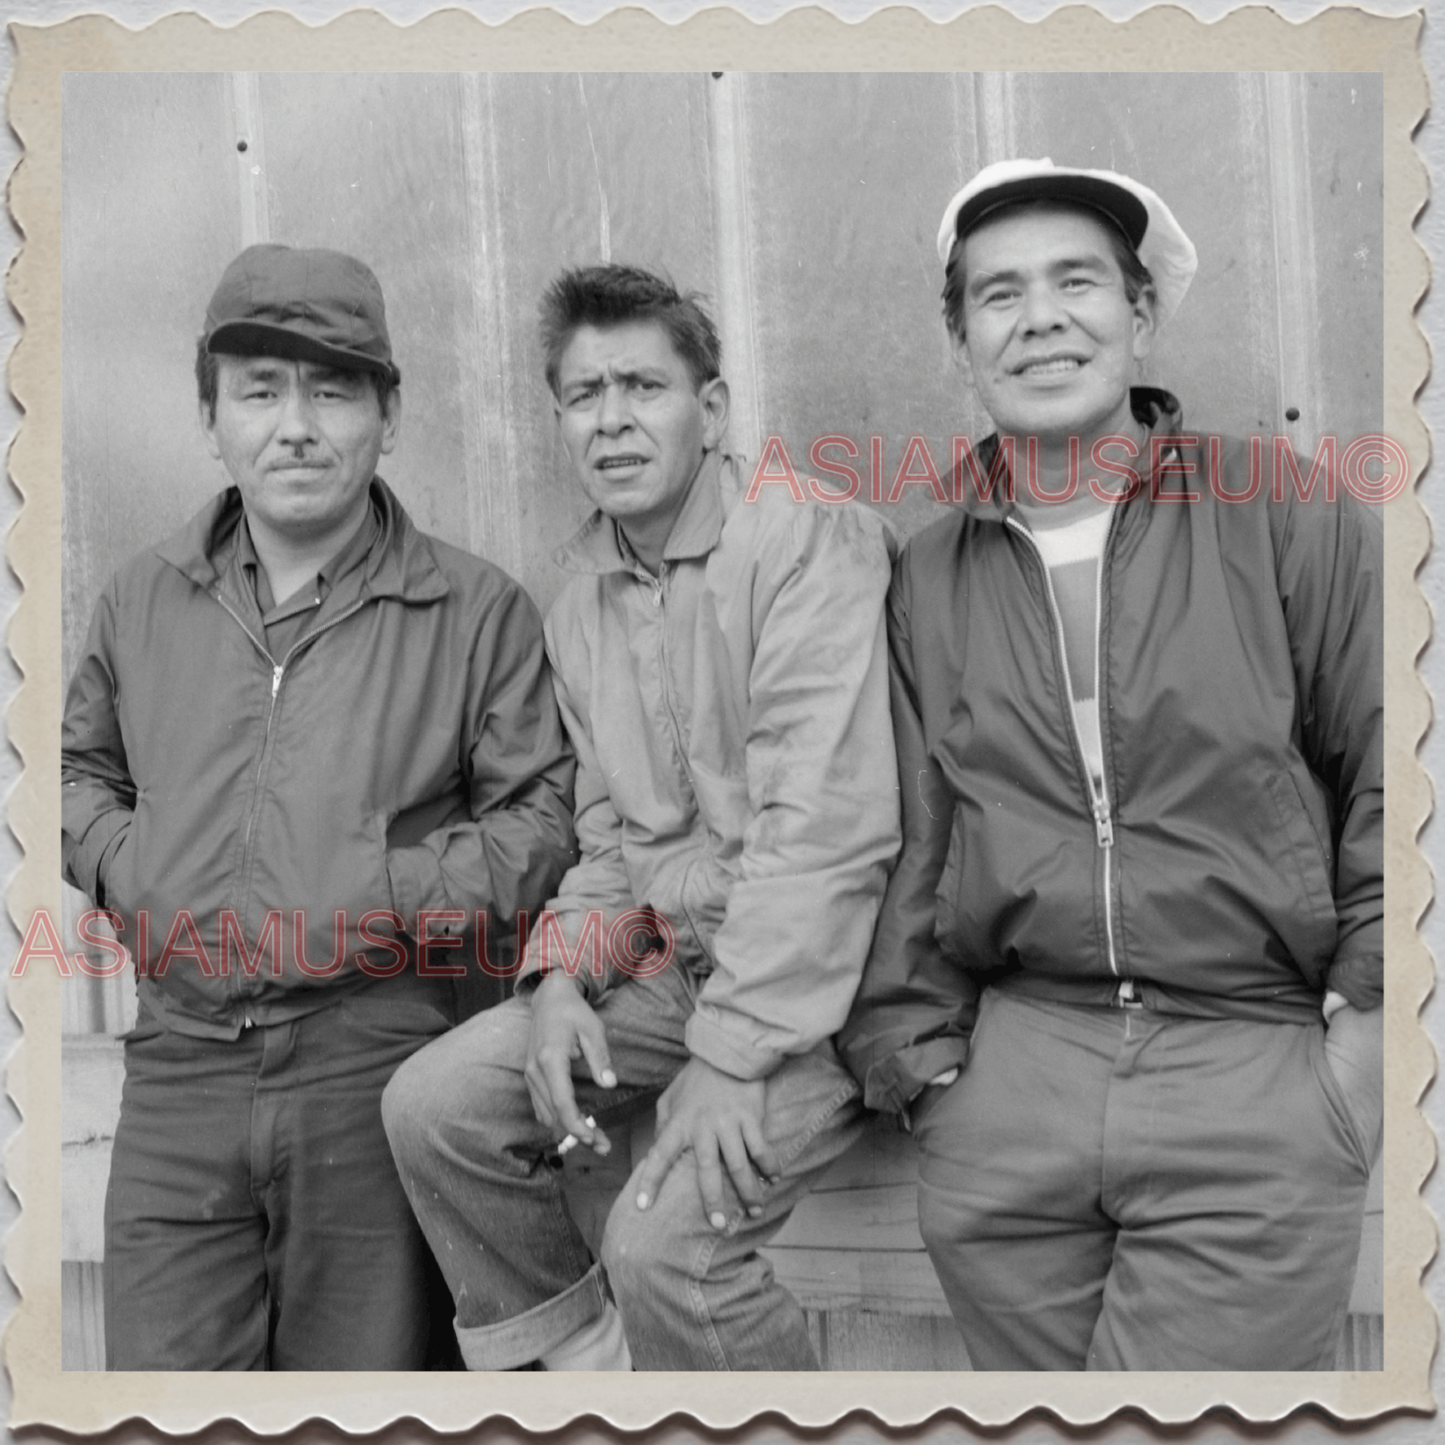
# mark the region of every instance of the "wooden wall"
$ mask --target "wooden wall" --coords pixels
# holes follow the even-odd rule
[[[1378,77],[1347,75],[121,75],[70,74],[64,94],[64,330],[65,662],[69,670],[99,587],[116,565],[184,520],[224,478],[200,443],[190,369],[207,298],[231,256],[256,238],[350,249],[382,279],[404,388],[402,438],[385,471],[420,523],[507,566],[546,607],[560,584],[549,555],[584,511],[556,444],[534,330],[538,293],[562,265],[616,258],[661,268],[714,301],[735,396],[734,445],[756,457],[762,436],[780,433],[801,466],[813,437],[830,433],[882,437],[890,482],[910,435],[924,435],[942,470],[953,433],[976,433],[984,423],[956,371],[940,320],[935,231],[946,199],[981,164],[1013,154],[1049,154],[1059,163],[1121,168],[1158,188],[1198,246],[1202,265],[1191,295],[1161,337],[1148,376],[1180,393],[1190,424],[1237,432],[1289,432],[1307,453],[1325,429],[1347,436],[1378,429],[1381,406],[1381,95]],[[915,486],[891,512],[906,531],[924,524],[934,504]]]
[[[910,437],[923,436],[942,473],[954,434],[980,435],[985,421],[963,386],[941,324],[935,234],[944,203],[979,165],[1018,154],[1127,171],[1158,189],[1197,244],[1202,264],[1192,292],[1159,340],[1146,377],[1181,394],[1190,426],[1234,432],[1289,433],[1308,455],[1322,431],[1348,437],[1381,429],[1381,92],[1379,76],[1258,74],[696,74],[310,75],[69,74],[64,90],[63,305],[64,668],[71,670],[98,592],[116,565],[181,524],[225,478],[201,444],[190,368],[206,302],[227,261],[256,239],[341,248],[366,259],[382,282],[403,383],[402,437],[384,472],[421,525],[499,562],[546,608],[562,581],[549,559],[586,510],[561,461],[534,331],[537,295],[565,265],[622,259],[661,269],[712,299],[734,396],[733,447],[756,457],[765,436],[780,435],[801,468],[815,436],[849,435],[868,464],[870,436],[883,438],[885,483],[892,481]],[[109,1035],[129,1025],[130,981],[76,978],[67,985],[67,1034]],[[905,533],[932,519],[927,488],[910,487],[889,513]]]

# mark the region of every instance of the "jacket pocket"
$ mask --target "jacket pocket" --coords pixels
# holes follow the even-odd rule
[[[153,846],[152,834],[154,822],[145,791],[141,788],[137,794],[130,818],[106,865],[103,885],[106,907],[118,913],[129,923],[134,920],[143,902],[150,906],[154,900],[143,900],[140,894],[147,881],[142,871],[146,861],[146,850]],[[167,919],[159,937],[164,938],[164,927],[170,923]]]
[[[1332,849],[1309,814],[1295,778],[1287,772],[1275,772],[1267,778],[1266,785],[1275,819],[1283,880],[1294,885],[1295,897],[1282,899],[1276,925],[1302,972],[1312,984],[1319,984],[1334,954],[1339,927],[1334,897]]]
[[[1360,1128],[1350,1107],[1347,1098],[1331,1065],[1325,1045],[1325,1033],[1323,1029],[1312,1030],[1310,1061],[1325,1104],[1362,1170],[1368,1174],[1373,1164],[1366,1150]]]

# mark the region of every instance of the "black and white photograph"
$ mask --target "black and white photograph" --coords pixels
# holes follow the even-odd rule
[[[1390,618],[1418,447],[1392,420],[1388,77],[1381,69],[379,70],[66,69],[59,86],[58,887],[29,921],[14,974],[57,976],[59,1371],[135,1399],[163,1375],[305,1372],[337,1392],[402,1375],[444,1426],[569,1373],[573,1400],[624,1400],[630,1372],[666,1401],[669,1373],[760,1372],[755,1407],[878,1375],[967,1405],[979,1388],[1054,1401],[1070,1376],[1107,1375],[1121,1404],[1175,1379],[1182,1419],[1216,1401],[1323,1399],[1375,1410],[1421,1321],[1409,1274],[1421,1220],[1387,1189],[1387,1035],[1412,1068],[1419,974],[1399,855]],[[152,1417],[180,1429],[215,1417],[191,1405]]]

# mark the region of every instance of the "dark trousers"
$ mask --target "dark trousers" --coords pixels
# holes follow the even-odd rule
[[[1351,1289],[1370,1162],[1324,1052],[1323,1025],[1185,1019],[1132,1009],[1082,1007],[1031,1000],[986,990],[968,1065],[952,1086],[926,1094],[914,1111],[920,1158],[919,1224],[976,1369],[1296,1370],[1330,1368]]]
[[[452,1022],[451,990],[405,975],[376,982],[294,1022],[247,1029],[234,1042],[189,1038],[163,1029],[145,1014],[125,1044],[126,1073],[106,1204],[105,1313],[108,1369],[217,1369],[400,1370],[421,1368],[427,1362],[431,1311],[427,1277],[436,1273],[396,1174],[381,1122],[380,1094],[398,1065]]]

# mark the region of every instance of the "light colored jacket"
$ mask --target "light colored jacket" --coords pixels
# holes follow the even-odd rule
[[[882,520],[864,507],[798,503],[777,486],[746,503],[739,461],[709,453],[674,528],[655,579],[634,559],[611,520],[597,512],[556,559],[575,574],[547,618],[545,633],[563,719],[578,754],[576,825],[581,855],[550,904],[575,947],[590,909],[611,920],[630,909],[647,906],[670,922],[678,943],[673,965],[704,976],[686,1038],[690,1052],[737,1078],[764,1078],[787,1056],[805,1052],[838,1030],[853,998],[900,833],[895,752],[889,710],[883,607],[890,576],[890,537]],[[587,984],[593,997],[619,980],[614,960],[605,978]],[[523,972],[540,966],[534,945]]]

